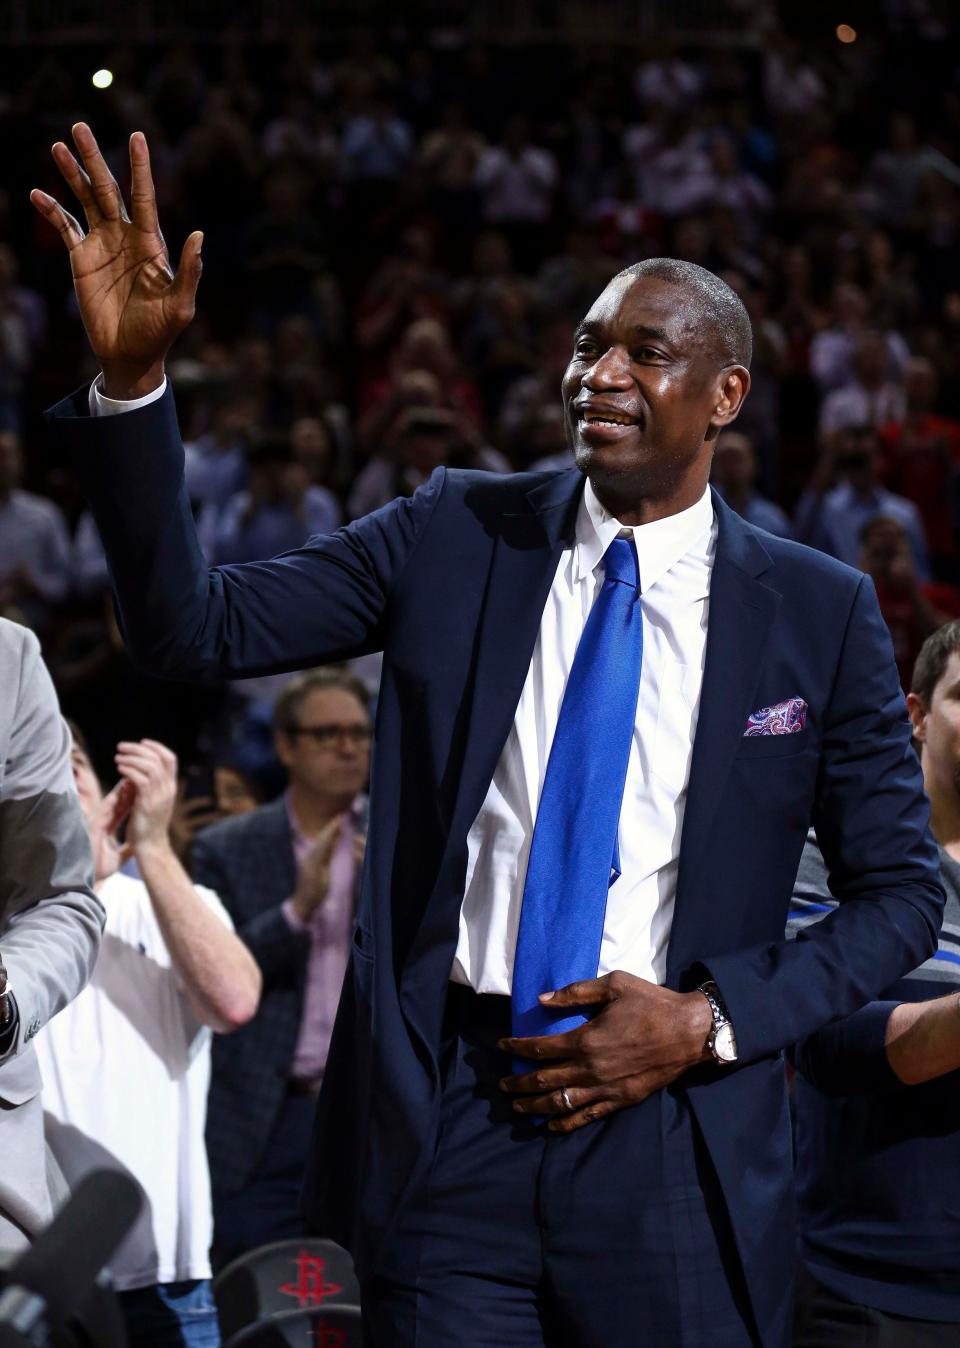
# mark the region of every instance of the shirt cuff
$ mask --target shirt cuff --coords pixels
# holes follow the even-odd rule
[[[160,386],[145,396],[130,400],[119,400],[108,397],[101,391],[103,378],[102,372],[91,384],[89,394],[89,405],[90,415],[94,417],[120,414],[144,407],[160,399],[166,391],[167,379],[165,375]]]
[[[12,1009],[12,1016],[10,1022],[0,1032],[0,1062],[6,1057],[16,1042],[20,1020],[19,1011],[14,994],[10,991],[9,999]]]
[[[309,925],[303,922],[297,914],[294,908],[292,899],[288,899],[281,906],[281,910],[288,925],[293,932],[300,934],[304,934],[310,931]]]

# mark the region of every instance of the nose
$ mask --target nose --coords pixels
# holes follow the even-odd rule
[[[601,391],[611,389],[627,389],[631,384],[630,361],[626,349],[618,344],[607,349],[581,377],[581,385],[593,391]]]

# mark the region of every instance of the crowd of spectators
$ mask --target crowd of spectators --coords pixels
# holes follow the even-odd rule
[[[211,562],[251,561],[284,550],[416,488],[439,463],[504,471],[569,465],[558,389],[574,323],[622,265],[648,255],[677,255],[716,270],[742,295],[755,326],[754,390],[717,460],[716,485],[745,516],[872,571],[906,671],[933,624],[960,611],[957,476],[960,459],[960,168],[960,91],[950,24],[932,4],[876,6],[857,42],[841,44],[832,31],[793,33],[773,4],[757,5],[743,42],[637,45],[492,48],[445,31],[443,42],[392,40],[364,30],[336,46],[305,30],[278,46],[227,33],[219,42],[110,50],[38,48],[9,75],[0,114],[10,152],[7,192],[0,198],[0,610],[39,632],[66,711],[85,729],[94,763],[105,769],[118,739],[157,736],[189,763],[240,771],[267,798],[280,782],[268,721],[276,681],[195,692],[160,685],[127,664],[115,625],[100,542],[67,467],[44,446],[41,407],[93,375],[58,238],[29,210],[26,187],[62,188],[47,149],[80,116],[92,123],[121,185],[127,185],[126,135],[142,127],[150,143],[162,222],[175,252],[188,230],[203,228],[205,269],[197,318],[176,349],[170,370],[187,447],[186,477]],[[109,89],[93,90],[87,66],[114,72]],[[358,670],[375,694],[376,663]]]
[[[170,251],[195,227],[206,234],[199,310],[169,365],[186,446],[185,478],[211,563],[255,562],[412,492],[440,464],[504,471],[571,467],[559,391],[576,323],[615,272],[644,256],[677,255],[719,272],[742,297],[754,324],[753,389],[738,423],[716,446],[713,483],[734,510],[763,529],[820,548],[873,577],[904,681],[926,636],[960,611],[960,79],[953,28],[919,0],[878,6],[856,42],[793,33],[761,2],[743,42],[495,49],[445,33],[443,43],[376,40],[368,31],[337,47],[304,30],[277,47],[228,34],[216,43],[84,53],[50,46],[10,71],[0,105],[9,169],[0,201],[0,611],[38,632],[66,714],[81,728],[77,751],[92,810],[123,763],[116,746],[139,744],[165,782],[160,828],[176,855],[176,892],[203,917],[214,893],[263,973],[260,1009],[204,1051],[214,1068],[208,1120],[218,1261],[275,1236],[300,1234],[295,1199],[350,935],[352,898],[362,855],[376,657],[350,669],[195,689],[160,682],[128,662],[115,619],[101,542],[69,469],[44,442],[41,409],[94,376],[59,239],[28,208],[29,186],[63,192],[47,148],[81,118],[91,123],[124,190],[128,132],[146,132]],[[127,873],[97,875],[162,917],[168,900],[127,834]],[[109,89],[93,91],[88,74],[99,65],[114,72]],[[203,1259],[176,1277],[204,1278]]]

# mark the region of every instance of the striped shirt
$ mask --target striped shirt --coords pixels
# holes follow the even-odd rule
[[[886,1024],[896,1003],[929,1000],[960,989],[960,864],[940,848],[941,879],[947,898],[938,950],[929,960],[888,989],[883,999],[823,1029],[795,1049],[793,1056],[798,1070],[795,1092],[797,1171],[802,1257],[816,1280],[850,1301],[914,1319],[960,1322],[960,1071],[914,1087],[903,1087],[890,1068],[885,1049]],[[812,832],[805,846],[789,917],[788,936],[796,937],[835,908],[822,855]]]

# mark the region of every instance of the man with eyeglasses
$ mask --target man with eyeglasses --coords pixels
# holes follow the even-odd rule
[[[275,748],[288,776],[288,789],[278,800],[212,826],[198,835],[191,855],[194,881],[215,888],[263,970],[264,989],[259,1013],[247,1026],[215,1047],[207,1131],[214,1199],[215,1261],[220,1265],[258,1245],[306,1233],[297,1205],[309,1146],[316,1094],[322,1081],[336,1009],[350,949],[357,876],[364,846],[365,788],[368,774],[371,730],[365,685],[345,670],[327,667],[298,675],[282,690],[274,708]]]

